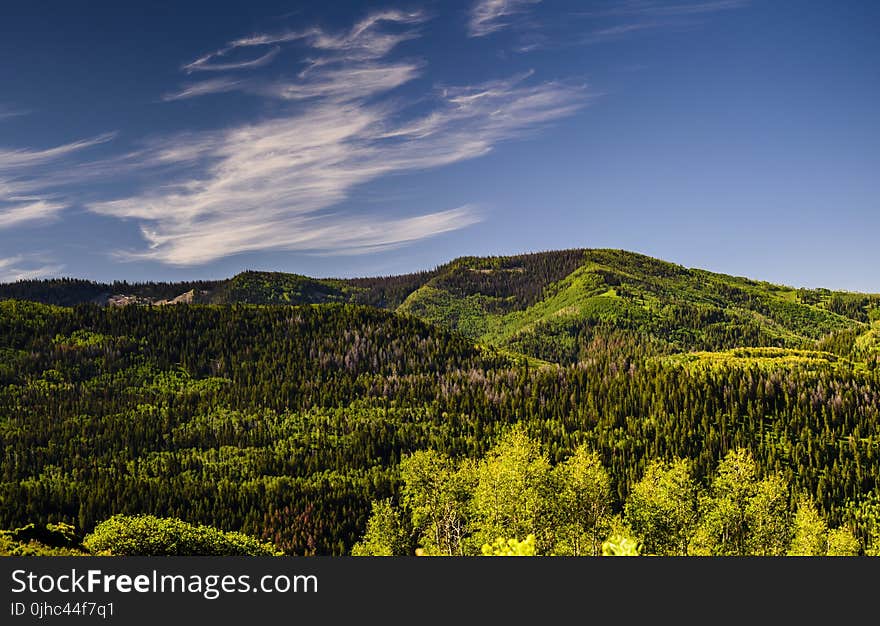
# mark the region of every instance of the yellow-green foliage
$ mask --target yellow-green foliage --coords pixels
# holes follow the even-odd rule
[[[515,311],[503,316],[494,316],[490,324],[490,330],[482,339],[491,343],[500,343],[522,332],[526,332],[539,322],[556,317],[564,318],[590,316],[616,316],[618,305],[623,305],[613,290],[609,290],[594,273],[590,272],[591,266],[583,266],[561,281],[548,287],[546,291],[547,297],[522,311]]]
[[[716,352],[702,351],[671,355],[660,359],[666,364],[683,366],[690,369],[721,369],[729,367],[747,368],[756,367],[764,369],[803,367],[812,369],[830,367],[854,367],[851,362],[829,352],[769,347],[748,347]]]
[[[425,285],[409,296],[397,310],[402,313],[408,313],[427,321],[445,327],[454,329],[472,339],[478,339],[486,335],[493,316],[486,309],[487,298],[479,294],[465,297],[455,297],[447,292],[428,285]]]
[[[355,546],[354,555],[404,556],[412,553],[412,538],[423,546],[415,550],[415,555],[457,555],[512,556],[541,554],[567,556],[591,555],[614,556],[664,555],[727,556],[857,556],[863,547],[853,528],[876,535],[874,524],[846,524],[831,530],[811,498],[801,497],[794,512],[790,502],[791,485],[779,472],[760,475],[754,456],[742,447],[729,451],[706,489],[691,476],[690,462],[681,459],[671,462],[654,459],[625,502],[623,515],[612,515],[610,482],[598,456],[582,446],[569,459],[551,468],[534,440],[515,427],[479,462],[469,458],[459,463],[437,451],[418,451],[402,462],[402,498],[398,507],[389,500],[375,502],[364,539]],[[864,501],[860,517],[877,520],[872,502]],[[874,553],[870,542],[865,543],[867,555]]]
[[[152,390],[163,393],[194,393],[216,391],[231,382],[228,378],[208,377],[200,379],[193,378],[184,368],[172,371],[157,372],[151,384],[145,385],[145,389]]]
[[[5,556],[88,556],[88,553],[80,549],[51,546],[35,540],[31,540],[26,542],[19,542],[11,538],[7,531],[0,531],[0,557]]]
[[[830,334],[860,330],[868,322],[872,297],[864,294],[818,293],[687,268],[619,250],[582,250],[579,265],[570,265],[576,257],[566,256],[566,274],[553,274],[553,278],[530,257],[462,258],[436,270],[433,277],[415,289],[398,309],[457,331],[474,340],[526,352],[538,357],[566,362],[578,359],[577,336],[598,326],[616,328],[660,344],[672,351],[727,348],[738,345],[759,345],[809,348]],[[555,348],[535,351],[535,344],[554,344]],[[528,298],[516,290],[529,283]]]
[[[502,537],[497,538],[492,544],[486,543],[480,549],[483,556],[536,556],[535,537],[533,534],[529,534],[524,540],[520,541],[514,538],[506,539]]]
[[[32,523],[23,527],[12,530],[0,531],[0,556],[81,556],[87,554],[79,543],[73,526],[65,523],[51,523],[41,526]]]
[[[104,335],[86,330],[78,330],[73,332],[70,336],[57,335],[52,343],[59,347],[80,348],[86,348],[101,347],[105,345],[112,344],[117,338]]]
[[[856,556],[859,552],[859,544],[858,540],[848,528],[841,527],[829,530],[827,540],[827,556]]]
[[[351,556],[390,556],[405,553],[407,540],[407,530],[402,523],[400,514],[393,506],[390,499],[372,503],[372,511],[363,540],[354,545]]]
[[[857,539],[849,528],[843,527],[829,529],[825,521],[818,512],[812,500],[802,497],[798,504],[797,511],[793,522],[794,534],[787,552],[788,556],[854,556],[858,555],[860,547]]]
[[[477,349],[492,356],[506,357],[513,366],[523,366],[527,365],[531,368],[541,368],[545,367],[552,368],[559,368],[558,364],[515,351],[504,348],[497,348],[490,345],[480,344],[476,344]]]
[[[611,537],[602,544],[602,556],[639,556],[640,554],[637,542],[629,537],[618,535]]]
[[[855,348],[857,352],[867,356],[880,354],[880,320],[873,322],[870,329],[863,334],[857,337],[855,341]]]
[[[192,555],[205,556],[269,556],[282,554],[272,545],[239,532],[228,532],[202,525],[194,525],[175,518],[159,518],[148,515],[130,516],[118,515],[101,523],[84,539],[83,544],[90,552],[97,554],[123,556],[163,556],[167,555],[182,556]]]

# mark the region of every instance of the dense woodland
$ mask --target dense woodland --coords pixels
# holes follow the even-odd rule
[[[288,554],[346,554],[359,551],[479,554],[484,544],[534,535],[537,552],[595,554],[612,535],[636,542],[644,553],[673,553],[635,505],[647,479],[668,480],[670,468],[685,468],[695,516],[678,553],[796,553],[810,541],[829,552],[874,553],[878,542],[880,459],[880,296],[818,290],[800,290],[694,270],[618,251],[567,251],[524,256],[462,259],[430,271],[401,277],[338,280],[249,272],[223,282],[107,286],[70,280],[28,281],[0,287],[0,362],[0,529],[69,524],[78,542],[117,515],[151,515],[252,537]],[[752,463],[755,484],[772,484],[777,517],[785,521],[772,550],[744,540],[736,550],[711,545],[708,522],[733,453]],[[544,487],[517,497],[534,503],[541,515],[488,524],[480,510],[480,470],[500,458],[514,435],[535,465],[524,475]],[[587,548],[573,550],[571,522],[560,526],[555,484],[577,462],[602,474],[602,523],[589,527]],[[459,543],[442,548],[428,536],[436,519],[417,506],[411,479],[415,461],[431,456],[450,478]],[[196,304],[104,306],[101,295],[124,294],[165,301],[192,289]],[[400,533],[389,549],[388,528]]]

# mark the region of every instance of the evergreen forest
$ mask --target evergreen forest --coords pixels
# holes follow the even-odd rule
[[[318,279],[292,274],[248,271],[227,280],[174,283],[98,283],[75,279],[27,280],[0,286],[0,529],[0,554],[571,555],[876,555],[880,545],[880,295],[791,287],[699,270],[620,250],[577,249],[503,257],[464,257],[430,270],[406,275],[350,279]]]

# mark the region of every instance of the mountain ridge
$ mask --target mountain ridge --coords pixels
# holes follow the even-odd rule
[[[291,273],[246,271],[225,280],[176,283],[104,284],[72,279],[29,281],[0,285],[0,299],[21,299],[68,306],[81,303],[170,305],[175,303],[285,305],[348,303],[367,305],[411,315],[462,334],[469,339],[551,362],[570,363],[585,359],[593,342],[615,337],[627,345],[647,346],[659,353],[726,350],[741,347],[771,347],[793,349],[829,349],[839,355],[872,358],[879,354],[876,323],[880,322],[880,294],[798,288],[684,266],[637,253],[613,249],[569,249],[508,256],[459,257],[432,270],[394,276],[355,278],[315,278]]]

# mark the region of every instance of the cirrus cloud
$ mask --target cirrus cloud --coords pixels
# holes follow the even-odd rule
[[[108,142],[116,136],[112,132],[92,138],[81,140],[41,150],[0,148],[0,229],[12,227],[27,223],[42,222],[53,220],[68,206],[55,189],[65,177],[64,170],[70,167],[63,160],[86,149]]]
[[[162,171],[163,186],[147,185],[129,196],[89,203],[88,208],[98,214],[137,221],[147,248],[117,252],[121,258],[153,260],[175,265],[204,264],[229,255],[264,250],[287,250],[337,254],[360,253],[390,248],[472,225],[482,218],[471,204],[412,216],[359,215],[339,206],[354,194],[358,186],[383,177],[436,168],[485,155],[501,142],[521,137],[584,106],[588,95],[585,86],[552,81],[536,82],[531,72],[475,85],[438,87],[422,96],[418,112],[391,93],[423,76],[424,61],[387,58],[399,43],[416,36],[409,27],[426,19],[419,13],[385,12],[365,18],[343,33],[328,33],[318,29],[278,35],[255,35],[232,42],[226,49],[294,42],[309,47],[309,66],[291,77],[269,81],[247,80],[241,89],[282,102],[284,111],[270,118],[221,130],[164,137],[131,156],[145,168]],[[217,52],[200,58],[199,64],[216,63]],[[404,26],[404,32],[386,32],[387,25]]]
[[[16,109],[5,106],[0,103],[0,121],[16,117],[27,115],[29,112],[25,110]]]
[[[33,255],[17,255],[12,257],[0,258],[0,282],[10,282],[55,276],[64,269],[64,265],[48,263],[46,259]]]
[[[539,4],[542,0],[478,0],[471,6],[468,23],[468,34],[472,37],[482,37],[499,31],[511,25],[513,18],[526,12],[531,5]]]

